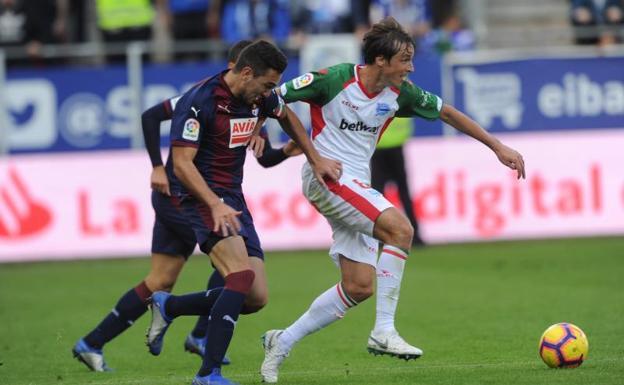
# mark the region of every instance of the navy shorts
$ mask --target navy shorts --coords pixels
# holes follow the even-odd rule
[[[192,254],[197,243],[195,234],[180,208],[176,198],[167,196],[153,190],[151,198],[155,214],[155,220],[153,228],[152,243],[151,251],[154,253],[182,256],[186,259]]]
[[[213,231],[214,227],[210,210],[207,206],[191,196],[185,196],[180,202],[185,218],[189,221],[197,239],[201,250],[208,255],[216,243],[225,238],[219,233]],[[243,237],[249,257],[257,257],[264,260],[264,253],[261,247],[259,238],[256,232],[251,214],[248,209],[242,192],[222,189],[213,189],[213,192],[223,200],[225,204],[242,213],[238,218],[241,224],[241,229],[238,234]]]

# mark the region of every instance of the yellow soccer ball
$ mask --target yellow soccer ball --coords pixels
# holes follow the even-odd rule
[[[588,353],[588,341],[586,336],[580,328],[570,323],[558,323],[547,328],[540,339],[539,348],[539,353],[543,361],[551,368],[574,368],[579,366],[587,359]]]

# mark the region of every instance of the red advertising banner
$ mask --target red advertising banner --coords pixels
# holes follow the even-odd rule
[[[624,174],[620,171],[624,160],[624,130],[515,134],[501,139],[523,153],[527,166],[527,179],[518,181],[513,173],[501,165],[491,151],[475,141],[465,138],[440,138],[416,139],[405,146],[407,165],[416,212],[421,222],[423,239],[431,243],[507,239],[624,234]],[[124,150],[85,153],[32,155],[14,156],[0,160],[0,262],[58,259],[115,257],[147,255],[150,249],[153,214],[150,201],[149,179],[150,167],[145,152]],[[244,190],[263,245],[268,250],[314,248],[327,248],[331,241],[331,232],[326,222],[302,196],[300,172],[303,157],[288,160],[273,169],[263,169],[250,155],[246,165]],[[391,200],[398,203],[395,190],[391,187],[385,191]]]

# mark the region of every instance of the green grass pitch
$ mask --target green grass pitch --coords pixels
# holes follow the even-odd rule
[[[446,245],[414,250],[407,264],[398,312],[397,327],[406,340],[425,350],[423,358],[408,362],[384,356],[375,357],[366,353],[365,344],[374,320],[374,298],[349,312],[343,320],[303,340],[283,364],[279,384],[444,384],[527,384],[599,384],[624,384],[624,238],[599,238]],[[183,352],[182,344],[194,321],[191,317],[176,320],[168,333],[162,355],[152,358],[144,344],[144,335],[149,318],[147,314],[125,333],[105,347],[105,357],[115,373],[92,373],[72,358],[70,351],[74,342],[92,328],[113,306],[122,293],[142,279],[149,266],[148,259],[118,260],[0,265],[0,384],[57,384],[130,385],[189,384],[200,363],[199,357]],[[228,355],[234,363],[223,370],[225,375],[242,384],[260,383],[258,371],[263,357],[259,336],[267,329],[285,327],[303,312],[316,296],[338,280],[338,272],[324,251],[268,253],[267,260],[271,298],[268,306],[259,313],[241,317]],[[587,333],[590,346],[588,359],[579,369],[547,369],[538,356],[538,339],[548,325],[563,321],[575,323]],[[194,256],[184,271],[174,292],[181,293],[203,289],[211,269],[205,256]]]

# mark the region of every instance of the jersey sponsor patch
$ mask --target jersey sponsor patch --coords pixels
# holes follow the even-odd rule
[[[311,73],[306,73],[292,80],[293,88],[296,90],[303,88],[309,85],[313,82],[314,78],[313,74]]]
[[[375,116],[383,116],[389,113],[391,110],[390,106],[386,103],[377,103],[376,107],[376,111]]]
[[[182,136],[185,139],[193,141],[197,141],[199,137],[199,133],[200,125],[199,123],[196,119],[192,118],[188,118],[184,124],[184,126]]]
[[[230,119],[230,137],[229,148],[234,148],[247,145],[248,144],[258,120],[257,116],[252,118],[248,118]]]

